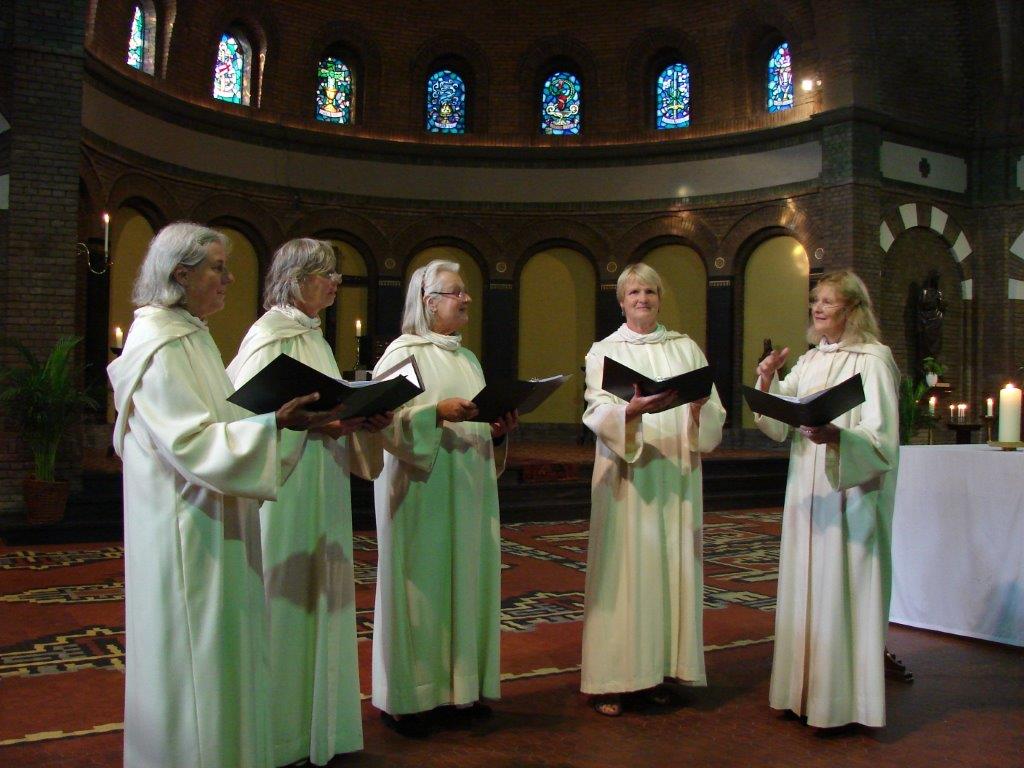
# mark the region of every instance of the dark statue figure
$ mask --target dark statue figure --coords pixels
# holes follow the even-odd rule
[[[920,290],[917,302],[917,312],[916,325],[919,359],[930,357],[938,359],[942,348],[942,329],[943,317],[946,307],[939,285],[939,273],[932,269]]]

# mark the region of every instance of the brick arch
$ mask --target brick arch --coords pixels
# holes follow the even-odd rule
[[[466,87],[467,133],[486,133],[489,125],[490,99],[490,62],[484,50],[473,40],[461,34],[452,33],[430,39],[420,47],[411,60],[409,69],[410,97],[410,131],[423,133],[426,102],[425,84],[428,77],[439,67],[449,67],[462,77]]]
[[[260,263],[264,267],[271,252],[283,239],[281,228],[275,219],[261,206],[249,199],[235,195],[218,193],[204,199],[191,209],[190,214],[195,220],[214,225],[229,226],[243,232],[253,245]]]
[[[431,217],[418,220],[401,231],[393,240],[393,250],[397,263],[394,271],[400,276],[404,276],[408,264],[415,255],[426,248],[439,245],[448,245],[460,248],[470,255],[477,264],[485,281],[492,277],[495,263],[500,259],[500,253],[497,243],[491,235],[478,225],[467,219],[451,217]]]
[[[602,84],[594,55],[583,43],[567,35],[559,35],[542,38],[533,42],[521,57],[515,77],[520,85],[520,130],[527,136],[540,136],[540,102],[541,92],[545,79],[555,67],[573,69],[581,81],[581,134],[588,132],[588,127],[600,112]],[[547,137],[561,141],[567,139],[572,140],[573,136]]]
[[[711,264],[718,251],[718,241],[708,224],[699,216],[689,211],[680,215],[661,216],[649,219],[638,224],[618,238],[613,247],[613,253],[618,254],[623,261],[637,261],[655,247],[671,242],[678,242],[693,248],[705,263],[705,268],[711,273]]]
[[[168,223],[182,218],[182,209],[171,193],[153,177],[134,171],[130,171],[117,177],[107,194],[105,206],[110,213],[127,204],[137,208],[149,222],[155,232]]]
[[[708,271],[722,275],[741,275],[746,260],[758,244],[774,236],[787,235],[799,241],[810,258],[816,249],[824,243],[823,239],[808,215],[793,204],[765,206],[750,213],[737,221],[722,240],[717,254],[725,261],[722,267],[714,267]],[[822,263],[827,267],[827,260]]]
[[[945,243],[962,276],[961,293],[966,300],[973,299],[973,249],[966,233],[957,221],[947,212],[937,206],[926,203],[904,203],[889,210],[883,217],[879,227],[879,244],[884,255],[888,253],[895,242],[904,231],[916,227],[926,228],[937,234]]]
[[[695,37],[682,29],[666,27],[647,29],[631,40],[627,48],[629,54],[625,57],[621,78],[627,87],[630,119],[633,125],[655,131],[654,110],[656,105],[654,87],[655,79],[665,67],[677,59],[688,65],[690,76],[691,107],[701,105],[705,114],[710,112],[704,90],[705,71],[700,45]]]
[[[552,219],[532,223],[521,229],[503,249],[515,262],[513,275],[516,282],[524,265],[533,255],[542,250],[554,247],[567,247],[579,251],[592,263],[599,284],[607,263],[613,259],[607,239],[596,230],[582,223],[566,219]]]
[[[350,242],[362,255],[371,274],[376,275],[382,271],[385,258],[390,254],[390,247],[385,237],[373,223],[357,214],[337,209],[321,209],[306,214],[297,220],[287,229],[284,240],[310,236],[319,237],[336,237]]]
[[[331,48],[340,48],[345,55],[346,63],[353,72],[354,90],[353,97],[353,124],[365,124],[365,116],[377,114],[379,104],[381,61],[380,51],[375,39],[364,27],[356,22],[344,20],[334,20],[322,26],[311,35],[298,61],[308,74],[303,77],[307,88],[301,95],[304,100],[298,108],[301,116],[305,108],[309,119],[316,123],[312,107],[312,94],[316,93],[316,67],[321,57]],[[342,128],[336,125],[332,128]]]

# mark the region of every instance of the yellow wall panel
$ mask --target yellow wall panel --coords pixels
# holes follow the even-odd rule
[[[659,320],[667,329],[687,334],[704,350],[706,339],[707,309],[707,275],[703,261],[694,249],[682,245],[674,244],[654,248],[641,260],[656,270],[663,280],[663,292]]]

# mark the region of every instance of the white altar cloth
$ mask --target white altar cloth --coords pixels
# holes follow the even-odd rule
[[[893,590],[890,618],[892,622],[1024,647],[1024,451],[1006,452],[978,444],[974,445],[901,446],[893,525]]]

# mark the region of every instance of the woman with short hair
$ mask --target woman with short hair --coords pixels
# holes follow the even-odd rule
[[[382,432],[385,446],[384,469],[375,484],[378,549],[378,576],[373,639],[373,702],[389,725],[405,735],[423,735],[430,726],[419,715],[446,704],[464,709],[467,717],[488,715],[490,709],[479,700],[499,698],[500,553],[497,482],[494,443],[517,425],[514,413],[491,425],[470,421],[478,412],[471,400],[485,384],[480,364],[472,352],[462,346],[459,331],[466,325],[471,300],[455,262],[436,260],[414,271],[408,287],[401,335],[386,349],[374,372],[387,370],[411,355],[416,361],[426,391],[396,411],[393,423]]]
[[[371,418],[344,420],[308,434],[297,466],[274,500],[264,502],[260,509],[263,560],[270,625],[271,714],[275,765],[290,764],[307,757],[314,765],[326,765],[334,755],[362,749],[362,737],[354,591],[350,471],[372,481],[381,469],[381,444],[374,432],[390,422],[388,414]],[[341,278],[331,244],[304,237],[284,243],[275,254],[265,281],[264,305],[267,310],[249,330],[227,372],[238,388],[283,353],[331,377],[341,377],[333,353],[322,333],[319,313],[334,303]],[[306,437],[296,432],[295,441]]]
[[[586,409],[582,420],[597,436],[592,487],[592,505],[585,596],[581,687],[598,713],[612,717],[622,714],[624,693],[642,692],[654,704],[667,704],[672,695],[661,683],[706,686],[703,649],[702,482],[700,454],[714,449],[720,443],[725,413],[714,388],[708,398],[679,406],[674,390],[646,397],[637,388],[628,403],[601,388],[605,357],[609,357],[651,378],[666,378],[707,366],[703,352],[689,337],[657,323],[663,290],[660,276],[649,266],[639,262],[624,268],[617,282],[617,297],[626,321],[615,332],[592,346],[586,357]]]
[[[121,355],[108,367],[117,413],[113,441],[123,461],[124,495],[126,657],[124,765],[217,768],[221,766],[272,766],[265,669],[265,619],[257,500],[273,499],[295,462],[281,438],[281,428],[311,428],[336,418],[336,413],[315,414],[301,408],[318,396],[298,397],[274,413],[251,416],[226,401],[233,391],[205,319],[221,309],[233,278],[227,266],[228,240],[222,234],[197,224],[181,222],[166,226],[152,239],[132,294],[138,307]]]
[[[891,528],[899,448],[897,394],[899,372],[888,347],[881,344],[871,301],[863,281],[852,270],[840,270],[824,275],[811,293],[810,322],[806,339],[815,347],[802,355],[782,382],[776,377],[790,350],[774,350],[757,366],[757,387],[785,396],[806,396],[860,374],[866,400],[825,426],[796,428],[757,414],[756,425],[768,436],[780,442],[793,433],[783,520],[770,706],[805,716],[811,726],[832,727],[854,722],[879,727],[885,724],[884,654],[891,589]]]

